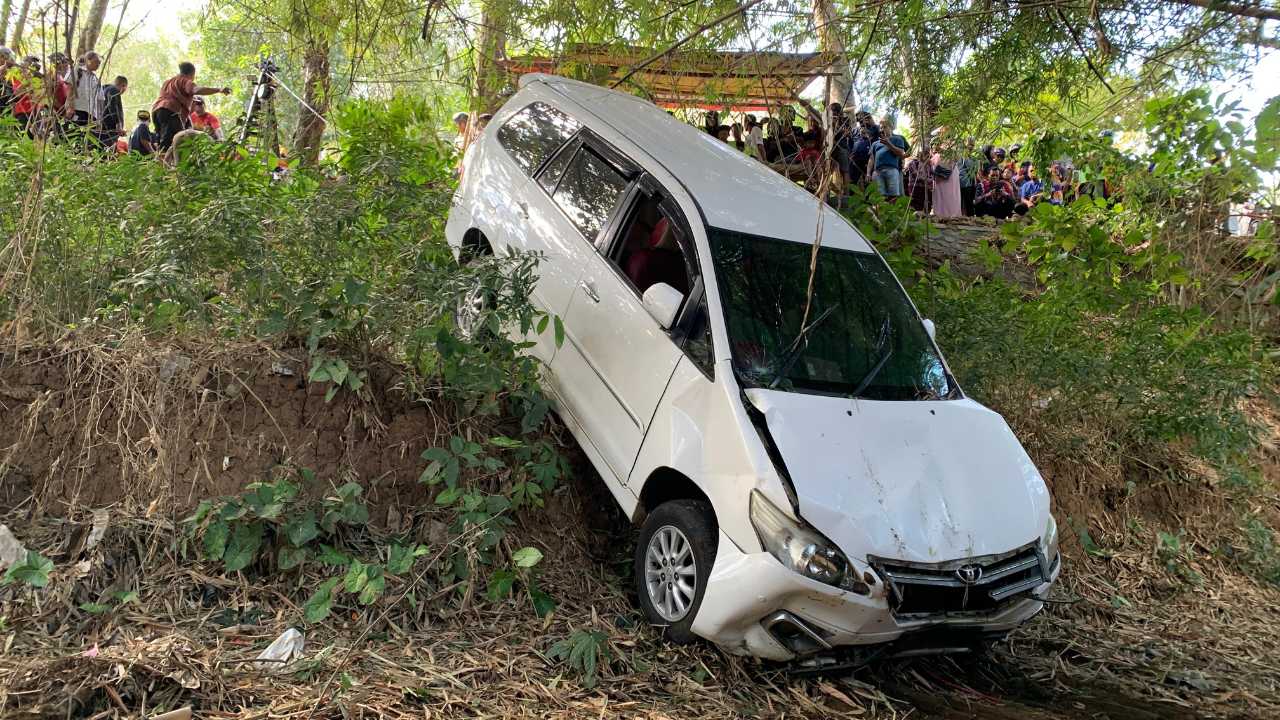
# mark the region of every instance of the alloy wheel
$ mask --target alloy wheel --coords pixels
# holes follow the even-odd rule
[[[648,544],[645,557],[645,582],[650,602],[661,617],[668,622],[678,622],[687,615],[693,603],[696,591],[697,571],[692,545],[682,531],[675,526],[665,525],[653,534]]]
[[[455,309],[455,324],[460,338],[465,341],[474,340],[480,333],[484,319],[484,313],[487,303],[487,294],[483,286],[478,284],[460,296]]]

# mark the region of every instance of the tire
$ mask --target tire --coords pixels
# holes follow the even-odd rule
[[[634,554],[634,577],[639,602],[648,622],[660,628],[667,639],[679,644],[691,642],[695,638],[691,626],[700,607],[716,554],[718,531],[714,515],[709,504],[701,500],[681,499],[664,503],[649,514],[641,530]],[[659,558],[677,561],[668,565],[658,562]],[[682,543],[688,547],[687,557],[682,545],[675,545],[673,541]]]
[[[459,338],[467,342],[486,343],[493,339],[488,329],[478,325],[478,320],[495,301],[492,294],[477,286],[460,296],[454,308],[454,323]],[[464,243],[460,250],[458,260],[459,265],[464,267],[484,258],[492,257],[493,252],[486,239],[482,237],[477,241]]]

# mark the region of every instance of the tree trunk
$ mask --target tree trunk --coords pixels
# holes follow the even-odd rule
[[[322,138],[326,124],[323,116],[328,112],[331,94],[331,82],[329,44],[323,41],[318,41],[307,46],[304,58],[304,72],[303,103],[299,108],[299,121],[293,139],[293,154],[299,157],[304,165],[313,166],[318,162]]]
[[[899,40],[902,56],[902,82],[908,107],[911,113],[912,126],[916,136],[915,147],[916,154],[927,160],[931,152],[931,133],[939,104],[937,73],[927,45],[927,35],[922,26],[902,31]]]
[[[83,24],[79,37],[76,52],[76,57],[82,56],[86,53],[94,50],[102,30],[108,3],[108,0],[93,0],[92,4]]]
[[[500,95],[506,83],[505,73],[498,61],[505,59],[506,29],[510,14],[505,0],[483,0],[481,22],[475,47],[476,54],[474,87],[472,110],[479,112],[492,112],[500,103]]]
[[[31,0],[24,0],[16,20],[13,34],[9,46],[17,53],[21,51],[22,42]]]
[[[813,0],[813,17],[818,37],[819,50],[824,53],[831,64],[824,69],[832,73],[827,102],[836,102],[846,105],[850,102],[853,83],[847,52],[841,35],[838,17],[832,0]]]
[[[0,5],[0,46],[5,45],[5,39],[7,36],[9,19],[12,13],[12,0],[4,0]]]

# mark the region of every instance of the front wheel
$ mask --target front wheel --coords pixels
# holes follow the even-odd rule
[[[484,342],[490,339],[490,332],[485,324],[489,314],[495,304],[496,294],[476,277],[473,286],[458,295],[453,314],[458,337],[465,342]],[[459,266],[466,267],[484,259],[491,258],[493,253],[487,241],[482,238],[477,242],[464,243],[459,252],[458,260]]]
[[[649,623],[664,628],[665,636],[676,643],[688,643],[694,638],[691,628],[704,595],[707,581],[715,558],[717,530],[713,512],[707,503],[699,500],[684,499],[670,501],[659,506],[648,517],[642,528],[636,549],[634,563],[636,588],[642,608]]]
[[[485,325],[487,314],[492,302],[492,291],[478,283],[460,295],[455,306],[454,315],[455,326],[460,339],[470,342],[487,340],[489,332]]]

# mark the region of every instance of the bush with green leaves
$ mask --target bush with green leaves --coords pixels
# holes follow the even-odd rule
[[[312,544],[321,539],[332,542],[343,527],[363,527],[369,521],[368,509],[362,498],[363,488],[354,482],[344,484],[322,499],[318,506],[301,501],[298,483],[290,479],[291,471],[282,467],[278,473],[286,475],[267,482],[249,484],[241,495],[217,500],[203,500],[187,522],[193,534],[201,538],[201,552],[205,558],[221,562],[227,572],[241,571],[261,560],[280,570],[290,570],[303,564],[314,550]],[[305,468],[297,470],[297,476],[306,486],[315,486],[315,472]]]
[[[935,320],[949,362],[963,387],[980,400],[1004,399],[1009,388],[1031,389],[1044,426],[1069,428],[1090,424],[1107,433],[1121,452],[1135,453],[1150,443],[1188,440],[1199,455],[1216,462],[1240,462],[1253,447],[1254,434],[1240,407],[1245,398],[1264,391],[1269,365],[1257,340],[1246,332],[1213,330],[1202,311],[1143,301],[1149,297],[1146,287],[1127,284],[1100,288],[1066,282],[1032,296],[1001,282],[971,282],[942,271],[911,290],[924,315]]]
[[[450,438],[447,447],[430,448],[421,453],[427,464],[420,477],[421,482],[436,489],[434,505],[455,511],[455,519],[451,529],[456,536],[472,538],[453,547],[449,557],[449,569],[444,576],[445,581],[470,580],[476,565],[491,567],[486,592],[492,601],[510,596],[517,583],[524,591],[537,614],[546,616],[556,604],[537,584],[532,568],[541,560],[541,554],[532,548],[526,548],[513,554],[509,568],[494,567],[498,549],[513,523],[512,513],[528,508],[542,508],[545,494],[552,490],[569,469],[566,459],[548,439],[521,439],[500,435],[491,436],[484,444],[455,435]]]

